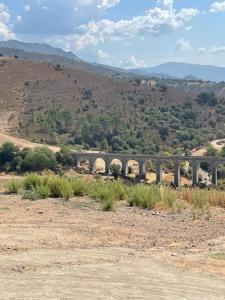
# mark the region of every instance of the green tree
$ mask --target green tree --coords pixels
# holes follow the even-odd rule
[[[110,168],[111,171],[114,178],[117,179],[118,179],[118,178],[120,175],[120,166],[117,164],[112,164]]]
[[[221,150],[220,155],[223,157],[225,157],[225,146],[223,146]]]
[[[48,169],[52,170],[56,168],[57,164],[56,158],[55,157],[52,151],[47,148],[43,147],[44,148],[37,148],[27,154],[24,159],[22,166],[22,169],[25,171],[41,171],[47,169]]]
[[[207,146],[205,156],[217,156],[218,155],[218,151],[214,146],[210,144],[210,145]]]
[[[0,162],[3,164],[7,162],[11,162],[15,156],[16,156],[19,151],[19,148],[12,143],[8,142],[5,142],[0,149]]]
[[[67,146],[63,146],[60,151],[61,152],[57,152],[55,155],[57,162],[63,165],[68,166],[74,165],[74,159],[72,153],[71,147]]]

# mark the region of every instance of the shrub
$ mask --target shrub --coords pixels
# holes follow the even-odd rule
[[[8,162],[11,162],[17,154],[19,152],[19,148],[12,143],[8,142],[7,142],[3,144],[0,150],[0,161],[3,165],[4,164]]]
[[[40,199],[45,199],[49,196],[50,192],[50,190],[48,186],[43,184],[40,185],[35,188],[35,190]]]
[[[116,190],[112,188],[113,186],[109,183],[100,182],[96,183],[92,183],[89,188],[88,191],[88,195],[93,198],[99,201],[100,201],[102,208],[105,211],[111,211],[115,209],[116,199],[117,201],[117,196],[115,191]]]
[[[160,194],[160,188],[157,186],[148,186],[143,184],[139,184],[131,188],[130,194],[128,200],[129,205],[134,206],[134,205],[137,206],[141,207],[145,209],[149,209],[151,210],[155,208],[156,203],[160,202],[161,199]]]
[[[55,155],[57,162],[63,165],[69,166],[74,165],[74,159],[72,153],[71,148],[67,146],[63,146],[60,151],[61,152],[57,152]]]
[[[224,208],[225,208],[225,195],[224,191],[217,191],[213,190],[215,191],[209,191],[208,194],[209,192],[208,196],[210,204],[214,206],[218,206]]]
[[[9,181],[6,186],[7,193],[12,194],[18,194],[22,186],[22,182],[18,180],[13,179]]]
[[[71,179],[71,183],[73,191],[74,196],[79,196],[81,197],[85,195],[87,191],[87,187],[88,183],[87,183],[81,178],[77,178],[72,180]]]
[[[39,196],[35,190],[28,190],[24,191],[23,195],[23,199],[26,199],[31,201],[35,201],[39,199]]]
[[[48,182],[48,186],[50,190],[50,196],[54,198],[63,198],[67,199],[67,200],[73,196],[73,191],[71,183],[65,178],[63,177],[53,176],[51,177],[50,177]]]
[[[57,164],[56,159],[52,151],[47,148],[43,147],[44,148],[37,148],[30,152],[28,152],[24,159],[22,166],[22,169],[26,171],[41,171],[47,169],[48,169],[52,170],[56,168]]]
[[[193,219],[199,218],[201,216],[205,214],[209,215],[210,213],[209,209],[210,207],[210,203],[211,193],[208,191],[193,189],[192,190],[188,190],[183,192],[182,195],[181,194],[183,200],[192,205],[192,213]]]
[[[110,188],[114,191],[116,200],[125,200],[127,199],[127,195],[128,191],[125,185],[119,180],[120,181],[114,181],[110,183],[109,184]]]
[[[161,196],[161,200],[164,204],[166,208],[173,208],[174,204],[176,200],[177,193],[174,191],[168,188],[165,188],[161,187],[160,192]]]
[[[68,182],[66,183],[65,181],[64,185],[63,183],[61,188],[62,190],[62,197],[66,200],[68,200],[73,197],[74,193],[73,195],[73,189],[70,183]]]
[[[31,190],[36,188],[42,184],[42,177],[35,173],[32,173],[27,175],[24,181],[24,188],[27,190]]]
[[[169,188],[161,187],[160,190],[161,197],[161,201],[157,204],[157,208],[169,209],[174,213],[179,213],[187,206],[180,196],[180,192],[173,190]]]
[[[107,197],[107,199],[102,200],[101,204],[103,211],[111,211],[115,210],[115,206],[116,202],[115,199],[111,198],[112,197]]]

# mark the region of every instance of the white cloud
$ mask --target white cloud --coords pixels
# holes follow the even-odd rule
[[[133,55],[131,55],[128,59],[120,61],[119,63],[122,67],[131,68],[141,68],[146,67],[146,62],[143,60],[139,60]]]
[[[89,45],[96,45],[101,42],[104,42],[111,39],[116,36],[121,38],[128,37],[132,38],[136,37],[150,34],[155,35],[164,34],[169,32],[178,30],[183,28],[186,22],[188,21],[199,13],[197,9],[191,8],[184,8],[178,12],[173,8],[173,1],[166,0],[162,1],[160,0],[155,8],[148,10],[145,15],[136,16],[130,19],[126,20],[120,20],[116,22],[107,19],[103,19],[97,22],[92,21],[85,25],[80,26],[81,34],[78,34],[75,36],[76,40],[76,45],[79,50]]]
[[[225,46],[221,46],[217,47],[213,46],[210,50],[210,51],[212,54],[223,53],[225,52]]]
[[[100,9],[107,9],[115,6],[120,3],[120,0],[100,0],[100,3],[96,6]]]
[[[31,10],[31,6],[28,4],[27,3],[24,7],[24,11],[27,12]]]
[[[10,23],[10,14],[8,8],[4,5],[6,4],[0,3],[0,39],[5,40],[11,39],[15,38],[15,37],[14,33],[10,30],[9,25],[10,27],[9,21]]]
[[[216,13],[225,11],[225,1],[221,2],[215,1],[217,2],[214,2],[211,6],[210,12],[211,10],[211,12]]]
[[[187,26],[185,29],[185,31],[189,31],[193,29],[193,27],[191,26]]]
[[[75,0],[76,4],[81,6],[87,6],[95,4],[97,8],[105,10],[106,9],[112,8],[113,7],[120,3],[121,0],[77,0],[77,1]]]
[[[157,3],[158,7],[163,8],[161,9],[172,10],[173,8],[173,0],[157,0]]]
[[[85,6],[93,4],[93,2],[96,0],[79,0],[77,1],[79,5]]]
[[[192,48],[191,42],[189,40],[185,39],[182,39],[178,40],[175,44],[174,48],[175,50],[190,51]]]
[[[197,50],[197,52],[201,53],[205,53],[207,51],[205,47],[203,45],[201,48],[200,46]]]
[[[8,23],[10,20],[10,14],[8,8],[4,5],[6,4],[0,3],[0,22]]]
[[[100,60],[104,60],[109,58],[109,54],[107,53],[103,50],[102,49],[98,49],[96,52],[97,56]]]
[[[18,23],[22,22],[22,15],[21,17],[20,15],[16,17],[16,22],[20,22]]]

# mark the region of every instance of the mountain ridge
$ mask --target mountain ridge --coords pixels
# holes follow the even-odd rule
[[[73,52],[69,51],[68,52],[60,48],[50,46],[50,45],[43,43],[27,43],[16,40],[10,40],[6,41],[0,41],[0,46],[1,48],[5,48],[21,50],[32,53],[46,54],[53,55],[58,55],[69,59],[78,60],[78,58]]]
[[[156,74],[163,74],[163,76],[174,77],[180,79],[185,79],[185,77],[192,76],[199,79],[206,81],[214,81],[216,82],[225,81],[225,67],[221,67],[210,65],[193,64],[185,63],[171,62],[167,62],[169,63],[166,63],[151,67],[132,70],[134,72],[138,72],[136,73],[142,74],[144,73],[149,75]]]
[[[68,52],[60,48],[54,47],[50,45],[43,43],[27,43],[15,40],[11,40],[7,41],[0,41],[0,49],[6,49],[13,50],[17,50],[24,51],[31,54],[41,55],[50,55],[60,57],[69,60],[68,64],[72,61],[77,62],[82,64],[86,64],[85,69],[88,68],[94,70],[100,69],[100,72],[116,75],[121,76],[119,75],[125,76],[133,74],[133,76],[152,77],[156,77],[162,79],[172,79],[191,80],[191,78],[198,80],[218,82],[225,81],[225,67],[221,67],[210,65],[193,64],[187,63],[174,62],[170,62],[150,67],[133,69],[125,69],[112,66],[108,65],[101,64],[94,62],[89,62],[78,58],[78,56],[72,52]],[[8,54],[4,50],[4,54]],[[23,57],[24,59],[25,55],[24,53]]]

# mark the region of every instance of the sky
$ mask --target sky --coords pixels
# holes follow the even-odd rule
[[[152,66],[171,61],[225,66],[225,1],[198,0],[67,0],[0,0],[0,40],[15,39],[26,42],[36,42],[45,43],[62,48],[68,51],[72,51],[80,58],[93,62],[128,68],[139,68]]]

